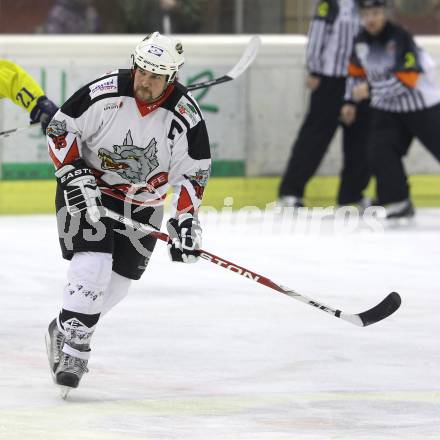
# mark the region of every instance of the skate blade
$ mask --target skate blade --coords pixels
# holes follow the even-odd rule
[[[72,388],[67,386],[59,385],[58,386],[61,398],[64,400],[66,400],[68,396],[68,395]]]
[[[46,333],[45,336],[45,340],[46,350],[49,362],[49,367],[53,381],[56,383],[55,376],[55,374],[50,364],[50,338],[49,333]]]

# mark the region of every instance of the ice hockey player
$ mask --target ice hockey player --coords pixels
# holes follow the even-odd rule
[[[408,182],[402,159],[407,152],[413,139],[417,137],[436,158],[440,161],[440,90],[435,83],[435,70],[433,61],[427,53],[416,45],[411,35],[401,27],[388,19],[386,0],[359,0],[363,30],[355,39],[353,53],[349,67],[349,77],[346,94],[347,103],[342,110],[342,117],[353,104],[349,103],[371,97],[372,116],[371,129],[369,136],[369,150],[371,155],[372,171],[376,177],[378,204],[385,206],[387,218],[411,218],[414,214],[414,209],[410,199]]]
[[[36,81],[21,67],[14,63],[8,60],[0,59],[0,98],[7,98],[30,113],[31,123],[40,122],[44,133],[52,117],[59,108],[53,102],[46,97],[43,91]]]
[[[307,67],[308,71],[307,86],[311,92],[309,108],[292,149],[291,155],[279,188],[279,202],[281,206],[301,207],[306,186],[321,162],[340,123],[340,112],[343,105],[348,64],[354,38],[359,31],[360,21],[355,0],[318,0],[316,4],[315,14],[310,26],[307,49]],[[337,200],[339,205],[356,205],[361,209],[368,207],[369,201],[362,195],[370,179],[370,171],[367,158],[367,144],[365,136],[369,122],[369,110],[368,101],[358,105],[357,117],[343,124],[343,166]]]
[[[156,240],[149,236],[121,225],[102,215],[103,206],[135,220],[160,228],[163,215],[163,201],[171,185],[173,189],[172,214],[166,225],[171,238],[168,247],[171,261],[189,263],[197,261],[201,238],[201,229],[197,214],[210,172],[210,148],[206,125],[197,103],[185,87],[177,81],[177,73],[184,63],[182,44],[177,40],[154,32],[141,41],[134,50],[132,68],[116,70],[82,87],[60,109],[47,129],[49,153],[55,165],[58,184],[56,199],[58,228],[63,258],[70,260],[67,285],[63,293],[63,306],[56,319],[50,323],[47,341],[49,360],[55,382],[62,387],[64,395],[71,389],[77,387],[87,367],[90,351],[90,342],[101,315],[107,312],[127,294],[131,281],[139,279],[146,268]]]

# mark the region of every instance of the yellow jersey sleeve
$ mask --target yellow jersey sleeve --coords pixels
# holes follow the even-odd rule
[[[44,95],[44,92],[37,82],[22,68],[16,64],[8,60],[0,59],[0,98],[5,98],[9,99],[14,103],[29,112],[33,109],[36,104],[38,98]]]

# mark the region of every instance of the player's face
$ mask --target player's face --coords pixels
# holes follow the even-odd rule
[[[361,9],[361,18],[363,26],[369,34],[374,35],[378,35],[384,28],[387,21],[386,10],[382,7],[373,7],[369,8]]]
[[[137,67],[134,74],[134,93],[136,98],[141,101],[145,103],[151,103],[158,99],[163,93],[167,86],[166,75],[156,74]]]

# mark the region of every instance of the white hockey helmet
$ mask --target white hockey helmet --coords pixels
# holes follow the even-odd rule
[[[132,56],[134,67],[137,66],[147,71],[168,76],[167,80],[168,84],[172,83],[175,79],[179,69],[183,66],[184,62],[183,49],[180,41],[160,34],[159,32],[154,32],[146,36],[136,47]]]

